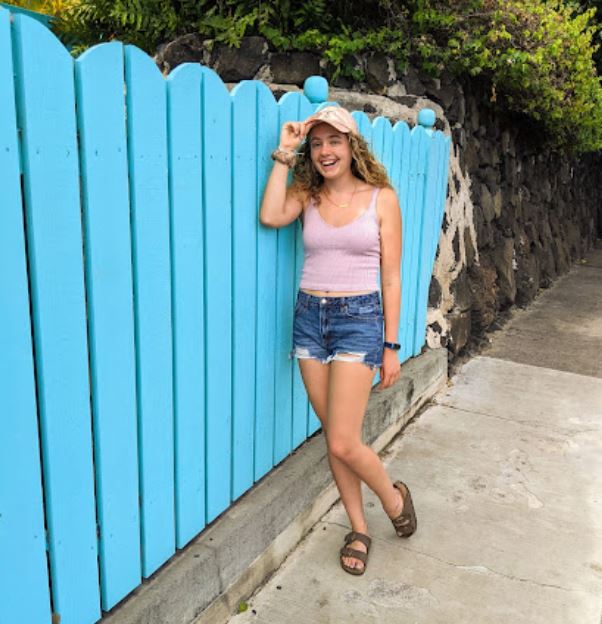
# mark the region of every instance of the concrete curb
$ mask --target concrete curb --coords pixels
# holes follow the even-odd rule
[[[218,624],[227,620],[237,609],[237,605],[278,568],[287,556],[310,529],[338,499],[338,492],[331,476],[321,432],[302,445],[237,501],[198,537],[102,619],[103,624]],[[364,439],[379,453],[434,394],[446,385],[447,377],[447,349],[429,349],[403,364],[401,377],[394,387],[371,394],[364,424]]]

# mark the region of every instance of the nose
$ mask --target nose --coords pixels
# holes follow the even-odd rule
[[[332,151],[329,145],[325,144],[319,147],[318,154],[319,157],[331,155]]]

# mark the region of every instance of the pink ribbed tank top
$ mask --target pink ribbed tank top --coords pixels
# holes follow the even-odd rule
[[[312,198],[305,211],[303,227],[304,259],[300,288],[313,290],[336,291],[344,291],[379,290],[378,275],[380,264],[380,231],[376,211],[376,200],[380,188],[374,188],[368,208],[351,222],[339,227],[332,226],[324,221]]]

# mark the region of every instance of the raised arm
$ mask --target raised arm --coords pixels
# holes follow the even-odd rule
[[[275,160],[272,170],[265,188],[259,215],[260,222],[265,226],[277,228],[285,226],[293,222],[301,213],[303,206],[301,198],[287,187],[287,183],[289,168],[286,163]],[[305,136],[304,126],[303,122],[287,122],[282,126],[279,149],[283,161],[293,156],[296,149]]]

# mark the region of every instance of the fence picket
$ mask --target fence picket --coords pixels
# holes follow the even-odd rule
[[[296,448],[307,438],[309,419],[309,402],[298,365],[293,358],[290,358],[293,366],[292,383],[292,413],[291,444],[292,448]],[[301,273],[304,259],[303,240],[303,233],[300,221],[298,219],[294,225],[294,283],[292,307],[293,311],[301,278]],[[314,107],[305,96],[299,95],[298,100],[298,119],[302,121],[313,113]],[[292,346],[292,335],[291,337],[291,348]]]
[[[235,87],[231,94],[233,100],[232,161],[232,217],[233,239],[232,245],[233,261],[232,277],[233,281],[233,366],[232,375],[236,382],[233,387],[232,420],[232,499],[234,500],[251,487],[254,481],[253,464],[255,405],[255,368],[257,277],[257,231],[258,213],[256,201],[257,195],[257,87],[254,81],[244,81]]]
[[[393,128],[389,120],[383,117],[385,127],[383,139],[382,162],[389,175],[390,181],[392,178],[394,167],[394,154],[393,150],[394,146],[394,137]]]
[[[422,201],[424,190],[424,172],[429,138],[423,127],[417,126],[409,132],[409,142],[408,170],[406,182],[407,188],[405,200],[406,207],[405,224],[406,239],[402,253],[406,257],[402,278],[404,303],[402,307],[403,315],[400,321],[400,340],[403,350],[401,354],[404,359],[414,354],[413,336],[416,319],[416,302],[418,282],[418,261],[421,244],[420,240],[423,208]],[[406,280],[404,285],[404,276]]]
[[[292,451],[293,381],[293,362],[289,357],[292,345],[295,275],[295,247],[296,223],[292,222],[289,226],[279,229],[277,235],[276,318],[275,383],[275,412],[273,465],[278,463]],[[279,118],[278,129],[287,121],[295,121],[299,119],[299,101],[303,96],[299,93],[289,92],[282,97],[278,103]]]
[[[231,98],[224,84],[214,71],[203,66],[202,110],[203,114],[204,201],[205,247],[205,301],[206,323],[205,331],[206,409],[206,428],[207,522],[211,521],[229,505],[231,486],[231,457],[232,327],[232,218],[231,211],[232,201],[231,178],[232,174],[231,151]]]
[[[388,119],[378,115],[372,122],[372,152],[388,171],[390,166],[387,157],[387,153],[389,149],[391,139],[392,127]]]
[[[411,299],[411,294],[409,286],[411,278],[409,271],[409,255],[411,251],[411,217],[409,207],[408,185],[410,165],[410,130],[406,122],[400,121],[394,126],[394,143],[396,151],[396,158],[398,170],[394,175],[402,216],[402,246],[401,269],[401,301],[400,320],[398,334],[398,342],[402,345],[399,354],[401,362],[408,358],[411,350],[406,337],[408,332],[409,314]]]
[[[168,135],[169,173],[172,289],[173,349],[174,430],[176,525],[176,544],[180,549],[205,527],[205,385],[204,306],[203,302],[204,282],[202,187],[203,171],[201,133],[201,94],[202,74],[199,65],[185,64],[176,68],[169,76],[167,82]]]
[[[128,45],[125,49],[127,96],[128,145],[132,226],[132,246],[134,281],[134,306],[136,322],[136,339],[139,457],[143,577],[148,577],[175,552],[173,421],[171,291],[166,120],[166,94],[165,81],[151,59],[136,47]]]
[[[258,224],[257,239],[257,301],[256,378],[255,458],[254,473],[255,480],[259,479],[273,467],[274,420],[274,358],[275,352],[276,296],[277,230]],[[256,205],[259,205],[272,165],[270,154],[278,142],[278,109],[271,91],[262,83],[257,84],[257,188]]]
[[[431,275],[432,271],[432,265],[426,266],[427,259],[430,255],[430,249],[436,246],[435,237],[437,233],[434,229],[435,214],[434,201],[439,174],[440,152],[433,136],[428,143],[428,151],[424,182],[424,198],[421,203],[423,207],[420,238],[421,244],[417,268],[416,322],[414,328],[414,353],[419,352],[425,342],[425,332],[417,330],[421,323],[426,323],[426,308]]]
[[[0,7],[0,110],[4,111],[0,118],[0,186],[2,193],[0,212],[0,291],[3,295],[0,310],[0,466],[0,564],[6,572],[0,573],[0,622],[50,622],[50,597],[47,565],[34,368],[29,310],[29,298],[20,177],[19,147],[16,120],[9,13]]]
[[[372,148],[373,138],[373,127],[372,123],[367,115],[362,111],[353,111],[352,115],[355,120],[358,127],[360,133],[365,139],[370,147]]]
[[[82,239],[73,60],[51,32],[39,23],[22,15],[15,15],[13,24],[15,37],[16,93],[19,124],[23,131],[22,144],[26,223],[31,285],[37,382],[40,416],[45,495],[53,605],[63,624],[78,624],[99,619],[100,609],[89,378]]]
[[[447,157],[445,150],[449,150],[450,141],[438,132],[429,142],[428,168],[425,183],[424,213],[422,231],[423,248],[419,262],[419,289],[416,304],[416,321],[414,329],[414,336],[415,352],[420,350],[426,340],[425,332],[428,302],[428,294],[433,266],[441,229],[442,211],[445,207],[445,199],[444,194],[447,188]]]
[[[415,327],[417,322],[416,311],[417,301],[419,297],[421,273],[419,269],[424,249],[428,244],[424,239],[424,224],[428,217],[428,207],[424,201],[426,190],[426,181],[431,138],[423,126],[417,126],[411,131],[412,139],[416,141],[417,152],[412,161],[416,163],[415,169],[414,203],[416,210],[416,219],[412,233],[414,238],[413,253],[411,259],[410,273],[412,277],[413,295],[412,331],[409,340],[413,347],[412,355],[419,355],[423,343],[418,344],[415,338]]]
[[[125,109],[123,82],[123,45],[115,42],[92,48],[77,59],[75,66],[82,186],[88,314],[98,522],[101,529],[99,542],[102,603],[104,609],[109,609],[141,582],[139,531],[139,510],[134,330],[132,294],[131,251]]]

